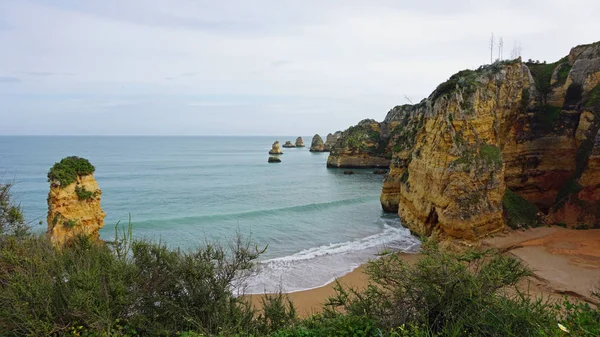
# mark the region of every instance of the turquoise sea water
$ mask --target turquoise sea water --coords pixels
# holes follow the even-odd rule
[[[267,164],[268,152],[273,141],[295,140],[295,136],[283,137],[0,137],[0,175],[2,181],[14,181],[13,196],[20,201],[28,220],[40,231],[46,230],[47,195],[49,187],[45,174],[55,162],[66,156],[75,155],[87,158],[96,168],[95,176],[102,191],[102,206],[107,215],[101,237],[110,241],[114,235],[114,226],[117,222],[126,223],[131,214],[134,235],[162,241],[173,247],[188,248],[203,244],[207,240],[225,240],[234,238],[238,231],[268,249],[263,256],[260,271],[249,279],[247,292],[257,293],[276,290],[280,285],[287,292],[320,286],[350,271],[385,248],[415,251],[419,242],[401,226],[397,216],[383,214],[379,202],[382,176],[372,174],[370,170],[355,170],[355,175],[344,175],[342,170],[325,168],[328,153],[310,153],[307,148],[283,148],[282,163]],[[310,137],[303,137],[306,144],[310,144]]]

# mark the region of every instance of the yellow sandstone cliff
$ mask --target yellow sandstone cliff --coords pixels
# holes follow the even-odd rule
[[[102,193],[93,175],[94,168],[86,159],[75,157],[68,157],[55,164],[48,174],[50,185],[50,191],[48,197],[48,229],[47,234],[54,244],[62,245],[76,235],[83,234],[95,239],[99,239],[99,231],[104,225],[105,214],[100,205],[100,198]]]
[[[415,105],[398,106],[390,111],[384,122],[364,122],[343,132],[328,160],[328,166],[341,167],[359,162],[363,166],[378,164],[380,159],[389,156],[390,171],[384,180],[381,198],[382,209],[389,212],[398,212],[403,224],[418,234],[472,240],[503,229],[505,225],[521,227],[547,222],[565,224],[572,227],[600,227],[600,48],[600,43],[574,47],[570,54],[556,63],[524,62],[520,59],[498,62],[472,70],[461,71],[442,84],[426,99]]]

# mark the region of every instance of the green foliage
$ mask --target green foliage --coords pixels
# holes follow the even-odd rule
[[[477,76],[477,72],[469,69],[465,69],[453,75],[446,81],[440,84],[435,90],[433,94],[432,101],[436,100],[440,97],[453,93],[457,88],[461,88],[471,90],[475,85],[475,81]]]
[[[77,221],[74,219],[70,219],[63,222],[63,226],[67,228],[73,228],[77,225]]]
[[[499,147],[492,145],[484,144],[480,146],[479,155],[483,161],[494,166],[498,167],[502,165],[502,159],[501,155],[502,155],[501,151]]]
[[[261,298],[262,310],[257,319],[258,322],[257,329],[260,333],[265,335],[296,324],[298,320],[295,307],[287,295],[283,294],[280,289],[276,294],[265,294],[263,298]]]
[[[54,247],[45,236],[7,237],[0,241],[0,334],[10,331],[11,336],[81,335],[98,336],[148,336],[175,335],[177,331],[195,331],[205,334],[224,334],[245,333],[254,329],[254,312],[245,300],[232,294],[239,281],[251,268],[260,251],[238,237],[229,249],[210,244],[189,252],[169,249],[166,245],[131,239],[131,233],[118,232],[113,246],[96,243],[85,237],[76,237],[61,249]]]
[[[468,171],[474,168],[487,168],[492,167],[495,169],[499,169],[503,162],[501,149],[494,145],[484,144],[479,146],[478,150],[469,147],[469,145],[464,143],[463,139],[460,136],[456,135],[454,140],[459,146],[466,147],[463,151],[461,156],[453,162],[453,165],[462,166],[467,171]]]
[[[600,84],[599,84],[592,89],[588,95],[586,100],[585,101],[584,105],[587,107],[593,108],[596,113],[600,113]]]
[[[562,111],[562,107],[558,107],[547,104],[542,104],[544,105],[539,106],[534,116],[537,120],[542,126],[542,127],[545,132],[549,132],[553,130],[556,123],[557,122]]]
[[[86,159],[74,156],[63,158],[60,162],[54,164],[52,168],[49,171],[47,176],[49,181],[56,181],[60,182],[60,186],[63,188],[76,181],[77,176],[83,176],[92,174],[95,170],[94,166]]]
[[[336,285],[336,295],[328,299],[325,315],[335,317],[341,313],[352,316],[372,320],[381,331],[398,331],[402,326],[424,327],[413,335],[438,336],[539,336],[549,332],[556,323],[554,312],[544,301],[531,301],[524,294],[510,295],[505,290],[516,286],[517,282],[531,273],[520,261],[492,252],[470,252],[463,254],[453,254],[441,251],[433,242],[425,242],[422,258],[414,264],[407,264],[394,254],[369,263],[366,271],[372,283],[363,291]]]
[[[571,335],[578,336],[600,336],[600,307],[593,307],[586,303],[578,302],[580,303],[572,303],[566,299],[561,305],[557,305],[557,310],[564,313],[560,323],[566,327]],[[596,295],[597,296],[600,300],[600,296]]]
[[[537,207],[508,188],[506,188],[502,200],[506,224],[513,229],[533,227],[537,226],[540,222],[538,215],[538,211]]]
[[[572,67],[568,62],[564,62],[564,63],[559,64],[557,73],[558,77],[557,80],[557,84],[563,86],[566,81],[568,77],[568,75]]]
[[[541,64],[527,63],[527,64],[534,79],[537,88],[544,96],[548,94],[552,85],[550,85],[553,72],[558,62],[557,63]]]
[[[26,235],[29,231],[28,227],[26,226],[20,205],[16,204],[11,198],[10,191],[12,184],[8,183],[0,183],[0,235]]]
[[[369,138],[373,141],[375,141],[375,142],[379,140],[380,134],[379,132],[371,130],[369,130],[368,133]]]
[[[96,193],[94,192],[88,191],[84,188],[86,187],[75,186],[75,191],[77,195],[79,200],[85,200],[95,197]]]

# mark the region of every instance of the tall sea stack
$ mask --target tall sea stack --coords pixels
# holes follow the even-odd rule
[[[86,159],[73,156],[62,159],[52,167],[48,173],[48,180],[50,184],[50,190],[48,196],[48,227],[47,234],[53,243],[61,246],[76,235],[83,234],[95,239],[99,239],[99,229],[104,226],[105,213],[100,206],[100,198],[102,193],[93,175],[95,169]]]

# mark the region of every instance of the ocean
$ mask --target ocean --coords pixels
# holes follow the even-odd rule
[[[130,216],[134,236],[158,240],[172,247],[188,249],[213,241],[226,243],[239,233],[267,251],[261,256],[258,272],[248,280],[246,293],[272,292],[280,289],[289,292],[319,287],[348,272],[387,249],[416,252],[420,242],[402,227],[397,216],[383,213],[379,201],[383,176],[372,174],[372,170],[356,170],[354,175],[344,175],[342,169],[326,169],[327,153],[311,153],[307,148],[283,148],[282,163],[268,164],[268,151],[275,140],[295,142],[296,137],[140,137],[28,136],[0,137],[0,180],[13,183],[13,198],[21,203],[26,218],[36,231],[46,231],[47,197],[49,186],[46,175],[52,165],[64,157],[74,155],[86,158],[96,167],[95,177],[103,192],[101,205],[107,214],[104,228],[100,231],[101,239],[113,240],[116,223],[127,224]],[[312,137],[303,137],[305,144],[309,145]]]

